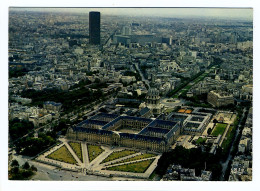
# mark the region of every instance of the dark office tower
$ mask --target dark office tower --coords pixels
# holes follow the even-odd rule
[[[90,44],[99,45],[100,43],[100,12],[90,12],[89,15],[89,34]]]

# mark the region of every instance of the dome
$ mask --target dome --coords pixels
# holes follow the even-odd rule
[[[159,96],[159,91],[158,90],[154,88],[150,88],[148,91],[148,95],[151,96]]]

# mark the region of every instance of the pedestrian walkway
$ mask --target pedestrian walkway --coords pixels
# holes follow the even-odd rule
[[[151,159],[156,158],[154,157],[148,157],[150,158],[145,158],[132,161],[124,162],[115,164],[105,165],[104,164],[105,168],[113,167],[114,166],[118,166],[122,165],[129,164],[137,162],[139,162]],[[141,154],[140,152],[139,155]],[[125,159],[120,159],[123,160]]]
[[[155,159],[152,163],[144,173],[125,172],[121,171],[102,170],[100,170],[99,169],[100,173],[108,175],[112,174],[112,175],[116,176],[133,177],[139,178],[143,178],[147,179],[151,175],[155,168],[156,168],[157,164],[158,161],[161,156],[159,155],[160,156],[153,157],[151,158],[155,158]],[[147,158],[145,159],[137,160],[140,161],[147,160]],[[125,164],[132,163],[130,162],[126,162]],[[121,165],[123,164],[116,164],[118,165],[114,165],[114,166]]]
[[[65,141],[64,143],[66,147],[67,147],[69,151],[72,155],[73,157],[77,162],[80,166],[83,166],[83,164],[80,159],[79,159],[77,155],[74,151],[70,146],[68,143],[68,142]]]
[[[137,153],[130,155],[117,159],[110,161],[109,161],[105,163],[104,162],[104,166],[109,166],[111,164],[112,166],[112,164],[120,161],[126,159],[134,157],[138,155],[139,155],[143,154],[139,152],[140,153]]]
[[[96,175],[107,176],[107,177],[111,175],[120,177],[135,178],[149,178],[150,174],[153,172],[157,165],[158,160],[161,155],[156,155],[158,156],[142,159],[116,164],[112,164],[129,158],[131,158],[140,155],[145,152],[142,151],[111,161],[101,164],[101,162],[113,152],[125,150],[127,148],[119,147],[115,148],[107,146],[100,146],[104,151],[99,155],[91,162],[89,160],[87,144],[86,142],[81,142],[82,154],[83,161],[81,161],[77,155],[68,143],[66,139],[60,139],[63,143],[52,148],[48,151],[37,157],[36,160],[46,164],[50,165],[64,169],[71,170],[76,170],[80,171],[85,174],[86,172],[92,174]],[[145,160],[154,159],[152,158],[156,159],[152,163],[144,173],[140,173],[124,172],[116,171],[102,170],[103,168],[126,164],[129,164],[135,162],[140,162]],[[51,159],[47,158],[46,157],[53,152],[65,145],[68,149],[78,164],[71,164]]]
[[[90,163],[90,167],[91,165],[90,169],[93,169],[94,166],[95,168],[101,165],[99,164],[108,156],[113,152],[112,150],[108,150],[105,148],[103,152],[92,161]]]
[[[82,149],[82,153],[84,165],[85,168],[88,168],[89,164],[89,160],[87,147],[85,142],[83,142],[81,143]]]

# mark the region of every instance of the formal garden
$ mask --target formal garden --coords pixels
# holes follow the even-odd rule
[[[148,158],[155,157],[156,157],[156,155],[147,153],[142,154],[138,155],[125,159],[112,163],[113,164],[117,164],[124,163],[128,162],[135,161]]]
[[[60,147],[60,148],[48,155],[45,157],[47,158],[63,162],[71,164],[76,164],[77,162],[69,151],[67,147],[64,145]]]
[[[156,159],[149,159],[147,160],[141,161],[129,163],[127,164],[115,166],[105,168],[104,170],[119,171],[127,172],[140,173],[144,173],[149,167],[153,162]]]
[[[227,124],[221,123],[217,123],[213,130],[211,134],[213,136],[223,135],[223,133],[224,133],[227,126]]]
[[[77,156],[80,160],[82,162],[83,162],[83,158],[82,153],[81,143],[75,142],[70,142],[68,143]]]
[[[137,153],[137,151],[131,150],[122,150],[120,151],[116,151],[112,153],[101,162],[101,163],[105,163],[111,161],[127,156]]]
[[[89,159],[89,163],[90,162],[92,161],[104,151],[101,147],[102,146],[92,145],[88,144],[87,147]]]
[[[201,145],[199,144],[204,144],[206,142],[207,138],[204,138],[200,137],[196,140],[196,144]]]

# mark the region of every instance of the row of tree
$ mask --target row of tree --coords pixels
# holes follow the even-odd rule
[[[67,113],[72,111],[80,106],[89,104],[91,102],[104,98],[104,95],[100,88],[107,87],[107,84],[103,83],[92,84],[91,88],[96,89],[97,89],[97,91],[93,91],[87,88],[86,88],[81,84],[80,83],[79,88],[77,88],[71,91],[63,91],[58,89],[52,88],[54,89],[48,89],[41,91],[37,91],[32,89],[24,90],[21,95],[23,97],[31,98],[32,100],[31,106],[42,106],[44,101],[52,101],[62,103],[63,110],[67,112]]]
[[[15,149],[18,155],[19,154],[20,154],[28,156],[34,156],[45,150],[56,143],[57,141],[56,142],[57,135],[53,132],[47,132],[46,134],[44,133],[40,133],[39,132],[38,137],[33,137],[32,135],[25,137],[21,139],[15,143]]]
[[[27,121],[23,120],[20,120],[17,118],[14,119],[9,121],[9,134],[11,138],[12,139],[14,140],[23,136],[29,132],[33,130],[34,126],[32,122]]]

